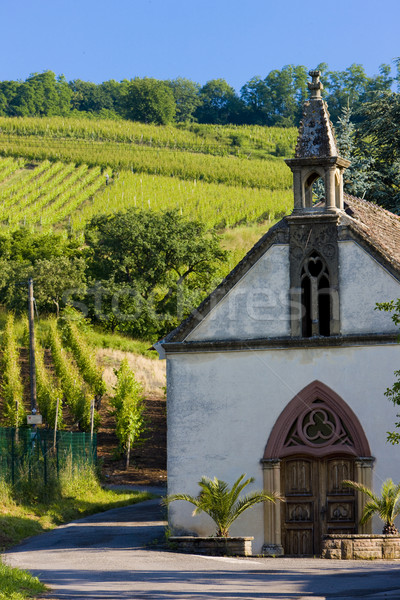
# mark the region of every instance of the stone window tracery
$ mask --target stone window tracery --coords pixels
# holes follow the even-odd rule
[[[325,262],[317,252],[313,251],[305,260],[302,266],[301,273],[301,303],[303,312],[302,321],[302,337],[325,336],[330,336],[331,307],[330,288],[330,281],[328,268]]]
[[[337,450],[342,447],[350,448],[354,448],[354,441],[342,419],[320,399],[315,399],[311,406],[308,406],[294,421],[286,437],[284,444],[285,448],[301,447],[308,448],[320,448],[333,447]]]

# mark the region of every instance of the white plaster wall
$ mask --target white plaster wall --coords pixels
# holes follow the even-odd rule
[[[394,382],[393,372],[400,365],[400,345],[393,344],[385,346],[356,346],[348,348],[292,349],[175,355],[170,355],[167,361],[168,377],[168,493],[186,492],[196,496],[199,490],[197,483],[203,475],[219,478],[232,483],[242,472],[257,479],[250,489],[262,489],[263,481],[260,461],[272,428],[281,412],[296,393],[315,380],[320,380],[342,397],[357,415],[369,441],[372,454],[376,459],[374,470],[374,488],[379,491],[383,481],[390,476],[395,481],[400,481],[400,465],[397,448],[386,443],[386,432],[394,428],[396,410],[384,395],[384,390]],[[173,502],[170,508],[170,521],[176,532],[189,531],[207,535],[215,532],[207,515],[192,517],[192,506],[185,502]],[[255,539],[253,546],[254,552],[260,552],[263,542],[263,508],[259,505],[242,516],[231,530],[232,535],[253,535]],[[379,523],[375,533],[381,533]]]
[[[290,331],[288,296],[288,291],[290,287],[289,276],[289,246],[273,245],[257,262],[225,297],[187,338],[187,341],[246,339],[283,336],[289,335]]]
[[[377,262],[361,247],[355,241],[339,242],[339,269],[340,303],[341,334],[373,333],[384,333],[397,332],[397,328],[394,324],[389,314],[375,309],[376,303],[388,301],[400,297],[400,283],[383,267]]]

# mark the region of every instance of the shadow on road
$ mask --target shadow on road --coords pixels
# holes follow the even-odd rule
[[[260,599],[281,600],[330,599],[363,598],[367,599],[378,592],[385,599],[384,592],[398,590],[400,585],[400,572],[389,569],[380,571],[379,580],[370,578],[367,571],[346,573],[330,571],[319,573],[314,572],[306,573],[293,570],[242,570],[187,571],[176,570],[168,571],[155,569],[135,571],[114,571],[103,573],[96,572],[96,589],[90,590],[90,582],[94,574],[87,571],[57,571],[57,591],[53,596],[59,600],[154,600],[192,600],[226,600],[237,599],[243,600]],[[390,594],[389,598],[400,598]]]

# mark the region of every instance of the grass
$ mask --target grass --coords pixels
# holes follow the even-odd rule
[[[45,488],[32,482],[28,487],[25,482],[20,482],[13,489],[1,481],[0,508],[0,550],[4,551],[26,538],[52,529],[57,526],[88,515],[146,500],[152,497],[150,494],[120,490],[111,490],[102,488],[92,466],[66,467],[62,473],[59,482],[53,481]]]
[[[5,565],[0,559],[0,600],[23,600],[34,597],[38,594],[46,591],[46,586],[40,582],[38,578],[31,575],[29,572],[10,567],[11,566]]]
[[[58,481],[52,480],[46,489],[34,481],[28,482],[21,481],[13,487],[7,485],[4,481],[0,481],[0,551],[9,548],[26,538],[52,529],[56,526],[92,514],[146,500],[152,497],[149,493],[130,492],[125,490],[107,490],[101,487],[93,466],[76,466],[66,465]],[[46,587],[28,572],[9,567],[2,562],[0,557],[0,600],[25,600],[45,591]]]
[[[246,254],[259,240],[277,221],[276,219],[269,221],[264,221],[261,223],[256,223],[249,225],[243,225],[239,227],[231,228],[225,230],[221,232],[221,246],[230,252],[228,262],[227,273],[234,268],[237,264]]]
[[[105,348],[115,350],[120,350],[124,352],[129,352],[144,356],[158,361],[158,355],[156,351],[150,350],[152,346],[152,342],[133,339],[122,334],[116,333],[106,332],[96,327],[88,329],[85,333],[85,336],[88,342],[93,346],[97,348]]]

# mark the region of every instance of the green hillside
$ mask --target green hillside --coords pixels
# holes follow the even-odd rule
[[[55,118],[0,118],[0,179],[0,221],[12,228],[22,224],[46,227],[69,224],[74,230],[80,230],[93,215],[134,206],[156,209],[177,208],[181,213],[201,220],[211,227],[228,227],[267,219],[274,220],[289,210],[292,200],[290,171],[283,162],[283,157],[292,155],[296,136],[295,129],[271,128],[252,126],[216,126],[191,124],[179,127],[146,125],[132,122]],[[106,172],[110,180],[106,186]]]

